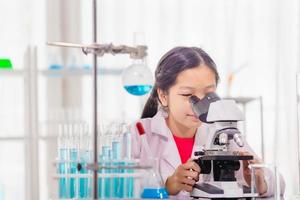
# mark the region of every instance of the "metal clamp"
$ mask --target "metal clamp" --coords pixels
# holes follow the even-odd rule
[[[81,48],[83,53],[86,55],[91,53],[96,55],[101,58],[104,54],[110,54],[114,55],[119,54],[129,54],[130,58],[133,59],[142,59],[146,57],[147,55],[147,46],[139,45],[135,47],[133,47],[125,45],[118,45],[118,46],[111,44],[113,43],[107,44],[90,44],[92,45],[82,44],[71,43],[61,42],[48,42],[47,44],[51,46],[70,47],[77,48]]]

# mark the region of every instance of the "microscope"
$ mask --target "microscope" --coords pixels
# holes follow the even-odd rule
[[[206,175],[206,180],[202,180],[202,182],[195,184],[193,190],[190,195],[195,198],[222,199],[229,199],[233,200],[238,199],[246,199],[259,196],[255,189],[254,189],[237,182],[234,172],[240,169],[240,160],[253,160],[253,155],[241,155],[237,152],[232,151],[228,148],[231,142],[235,142],[240,147],[244,146],[243,140],[240,132],[237,128],[237,122],[245,119],[243,114],[236,104],[234,100],[225,100],[221,99],[214,93],[208,93],[202,100],[195,96],[191,96],[189,100],[192,106],[193,111],[202,122],[206,123],[210,123],[214,125],[214,129],[213,132],[209,133],[205,149],[201,151],[194,152],[196,157],[195,162],[201,167],[201,174]]]

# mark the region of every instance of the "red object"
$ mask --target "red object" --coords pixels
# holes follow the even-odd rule
[[[145,134],[145,131],[143,126],[141,122],[137,122],[136,125],[136,127],[138,131],[139,135],[141,135]]]
[[[173,137],[175,141],[178,151],[180,155],[181,161],[182,163],[186,163],[191,156],[194,144],[195,138],[181,138],[174,135],[173,136]]]

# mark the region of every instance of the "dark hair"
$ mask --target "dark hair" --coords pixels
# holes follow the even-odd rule
[[[155,81],[154,86],[150,95],[144,107],[141,118],[153,117],[157,113],[159,101],[157,90],[159,87],[163,91],[168,92],[169,88],[173,86],[179,73],[185,70],[197,67],[200,65],[205,65],[211,69],[212,69],[216,76],[216,84],[219,80],[219,76],[216,67],[216,65],[209,55],[204,51],[200,48],[196,47],[175,47],[169,51],[163,56],[159,62],[155,72]]]

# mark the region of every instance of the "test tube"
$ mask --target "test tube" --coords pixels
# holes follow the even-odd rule
[[[88,171],[86,168],[87,164],[90,160],[90,159],[89,144],[88,142],[89,138],[87,130],[86,131],[87,127],[86,124],[79,124],[79,132],[78,132],[80,140],[79,138],[79,140],[80,148],[79,146],[80,158],[80,163],[82,167],[80,171],[78,172],[81,174],[88,176]],[[89,198],[90,186],[89,182],[89,178],[79,178],[79,198]]]
[[[58,168],[57,170],[59,175],[63,176],[67,174],[67,162],[66,164],[67,156],[66,143],[66,139],[64,136],[64,128],[63,124],[60,124],[58,128],[59,128],[58,132],[57,143],[58,164]],[[65,177],[60,177],[59,180],[59,198],[64,199],[64,198],[68,198],[68,189],[67,178]]]
[[[112,148],[112,164],[116,166],[122,166],[123,164],[123,162],[121,162],[122,153],[121,148],[120,131],[121,133],[120,126],[121,125],[114,125],[116,126],[113,133]],[[114,177],[113,180],[113,187],[114,189],[113,198],[123,198],[123,188],[124,178],[120,177]],[[122,175],[124,172],[124,170],[120,169],[116,169],[112,172],[116,175]]]
[[[122,128],[123,138],[122,137],[123,143],[123,157],[126,162],[125,164],[129,166],[130,164],[131,166],[131,146],[132,136],[130,130],[129,132],[129,127],[124,124],[123,124]],[[134,178],[129,176],[128,178],[125,178],[124,183],[124,197],[127,198],[133,198],[134,194]],[[132,169],[129,169],[125,170],[125,173],[129,175],[130,174],[134,173],[134,170]]]
[[[70,175],[76,175],[77,173],[77,167],[78,155],[77,148],[78,150],[77,144],[75,128],[75,124],[71,123],[68,124],[69,132],[69,151],[70,169]],[[76,198],[76,194],[77,194],[76,190],[77,190],[76,178],[72,176],[70,178],[70,198]]]

